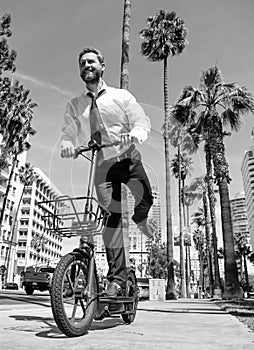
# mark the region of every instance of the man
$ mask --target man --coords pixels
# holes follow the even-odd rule
[[[132,94],[126,90],[109,87],[102,79],[105,68],[104,58],[99,50],[92,48],[85,48],[79,55],[79,66],[81,79],[85,82],[85,91],[80,95],[67,103],[65,113],[61,141],[61,156],[65,158],[74,157],[74,150],[77,145],[84,144],[88,138],[93,137],[98,143],[107,143],[120,140],[122,145],[107,148],[99,151],[95,179],[95,183],[98,201],[103,205],[108,208],[111,214],[103,233],[103,237],[109,269],[107,277],[109,282],[106,292],[107,296],[115,297],[121,294],[126,285],[128,270],[126,265],[122,231],[121,196],[121,183],[126,184],[130,189],[135,199],[135,204],[133,220],[138,226],[141,232],[151,237],[151,231],[147,223],[148,212],[153,202],[151,187],[141,161],[141,157],[134,144],[141,143],[147,139],[150,131],[150,121]]]

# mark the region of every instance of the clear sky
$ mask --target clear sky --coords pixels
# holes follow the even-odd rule
[[[94,46],[103,51],[106,62],[106,69],[104,78],[109,85],[119,86],[120,76],[121,41],[123,6],[123,0],[0,0],[0,14],[9,13],[12,17],[12,28],[13,35],[8,42],[18,53],[16,78],[31,90],[31,97],[39,105],[34,114],[33,126],[38,132],[32,139],[32,148],[28,155],[28,160],[35,166],[41,168],[59,189],[72,195],[81,194],[85,172],[84,164],[79,160],[75,161],[59,159],[59,139],[65,104],[69,98],[77,95],[83,90],[83,84],[79,77],[77,57],[83,47]],[[180,56],[169,59],[169,98],[172,105],[184,86],[189,85],[198,86],[201,71],[217,64],[226,82],[236,82],[254,92],[254,47],[253,43],[254,23],[254,0],[132,0],[130,47],[130,80],[129,89],[143,106],[151,119],[152,127],[151,137],[142,148],[144,162],[153,185],[159,186],[163,202],[165,184],[163,150],[161,127],[163,123],[163,63],[148,62],[140,53],[141,40],[138,32],[146,26],[146,18],[155,14],[161,9],[168,11],[175,11],[180,18],[184,19],[189,32],[188,37],[189,44]],[[241,161],[245,150],[252,145],[251,130],[254,124],[253,116],[247,116],[244,122],[241,131],[227,139],[226,144],[227,157],[232,178],[230,189],[231,196],[243,189],[240,170]],[[198,176],[204,173],[204,161],[202,145],[201,150],[194,158],[194,175]],[[173,219],[177,222],[177,198],[174,191],[177,183],[172,178],[173,206]],[[176,152],[172,148],[172,155]]]

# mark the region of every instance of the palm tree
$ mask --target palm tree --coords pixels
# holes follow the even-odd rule
[[[140,31],[142,40],[141,49],[141,53],[148,58],[148,60],[156,62],[159,61],[163,61],[164,67],[164,79],[163,83],[164,89],[164,134],[163,132],[165,155],[166,181],[166,217],[167,239],[168,283],[167,281],[166,295],[166,299],[175,299],[176,297],[174,277],[174,266],[173,247],[174,241],[172,225],[171,200],[170,177],[169,139],[168,135],[169,113],[168,86],[168,57],[178,55],[182,53],[187,43],[187,30],[182,19],[178,18],[175,12],[168,12],[161,10],[154,16],[152,16],[147,19],[147,28]]]
[[[204,178],[206,185],[209,204],[210,213],[212,229],[211,245],[213,249],[214,280],[214,288],[212,292],[215,297],[221,298],[222,291],[219,268],[219,265],[217,253],[217,232],[216,228],[215,207],[215,192],[213,186],[212,163],[210,148],[206,139],[206,135],[201,135],[201,132],[197,126],[194,122],[193,117],[186,118],[186,110],[182,106],[172,107],[172,123],[180,122],[179,130],[185,130],[185,140],[184,144],[188,145],[186,148],[190,153],[194,153],[198,150],[198,146],[200,142],[205,141],[205,147],[204,145],[206,166],[207,172]],[[196,184],[194,180],[194,182],[191,186],[193,191],[193,185],[194,187],[194,191],[198,189],[196,187],[200,187],[201,189],[204,185],[202,180],[197,180]],[[175,129],[170,138],[176,138],[176,131]],[[176,117],[177,115],[177,121],[175,117]]]
[[[20,181],[23,185],[22,191],[16,211],[12,226],[11,237],[10,236],[8,255],[7,253],[6,261],[7,259],[6,266],[6,280],[8,277],[8,270],[10,261],[11,253],[11,246],[16,243],[14,239],[15,235],[17,220],[22,199],[23,199],[24,192],[26,187],[32,184],[35,178],[35,173],[33,167],[29,164],[31,163],[25,163],[25,165],[20,167],[19,171],[19,175]]]
[[[171,163],[172,172],[176,179],[178,179],[179,201],[179,221],[180,243],[180,266],[181,288],[181,298],[186,298],[186,292],[189,297],[189,267],[188,260],[189,262],[187,247],[187,243],[185,244],[184,234],[183,229],[184,224],[185,229],[187,226],[185,207],[184,194],[185,182],[186,176],[190,174],[192,161],[190,157],[189,158],[185,152],[181,154],[180,143],[178,146],[178,152],[172,160]],[[185,261],[184,254],[184,245],[185,249],[186,265],[184,262]],[[183,224],[182,226],[182,216],[183,218]]]
[[[235,251],[241,263],[241,273],[242,271],[242,262],[243,260],[244,274],[244,284],[246,291],[249,291],[250,286],[249,281],[249,277],[247,265],[247,258],[251,253],[252,252],[249,244],[248,243],[248,235],[250,235],[246,232],[238,232],[234,234],[235,247]]]
[[[204,234],[201,228],[198,226],[193,232],[193,239],[194,245],[196,249],[198,252],[198,257],[200,270],[199,281],[198,285],[201,287],[201,291],[204,292],[204,265],[205,257],[204,238]]]
[[[129,78],[129,42],[130,30],[131,8],[131,1],[129,0],[124,0],[124,12],[123,17],[122,38],[122,47],[121,66],[121,70],[120,87],[128,90]]]
[[[0,228],[2,225],[3,219],[12,177],[19,154],[29,149],[30,145],[28,141],[29,136],[35,134],[35,130],[31,126],[31,122],[33,115],[33,110],[36,106],[29,97],[30,90],[25,88],[17,81],[13,82],[13,76],[16,69],[15,63],[16,57],[16,53],[13,49],[10,52],[6,38],[11,36],[10,26],[11,20],[10,15],[4,15],[0,21],[0,37],[2,36],[0,43],[0,91],[1,95],[0,104],[0,134],[1,138],[0,157],[0,169],[3,169],[9,166],[8,160],[11,159],[12,165],[0,215]],[[10,78],[6,72],[10,73],[12,77]]]
[[[214,280],[213,279],[212,258],[211,251],[211,242],[210,223],[208,210],[207,189],[207,184],[202,177],[199,177],[194,180],[190,187],[192,191],[194,190],[198,190],[201,192],[203,205],[202,210],[200,207],[200,210],[195,213],[196,217],[194,215],[194,220],[196,220],[196,225],[199,219],[200,224],[198,225],[200,226],[203,219],[203,223],[202,226],[204,226],[205,230],[205,248],[207,263],[208,270],[209,286],[211,296],[213,293]]]
[[[225,287],[223,297],[225,299],[237,298],[242,297],[242,290],[239,283],[234,252],[234,245],[228,186],[230,182],[229,170],[225,155],[224,137],[226,134],[223,128],[228,126],[234,131],[238,131],[241,124],[241,118],[246,114],[254,111],[254,96],[244,87],[240,87],[234,83],[227,84],[223,82],[222,76],[217,66],[214,66],[201,73],[199,90],[191,86],[185,87],[176,104],[175,117],[180,113],[183,120],[183,113],[187,120],[190,116],[196,123],[197,128],[206,139],[210,151],[214,169],[214,177],[219,189],[222,225],[223,241],[225,253]]]

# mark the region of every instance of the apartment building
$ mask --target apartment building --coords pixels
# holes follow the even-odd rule
[[[250,244],[249,226],[248,221],[247,210],[245,198],[245,194],[244,192],[240,192],[236,194],[234,198],[230,200],[232,219],[233,230],[233,234],[240,234],[245,235],[247,236],[248,244]],[[248,272],[254,273],[254,269],[252,265],[247,259]],[[239,265],[243,261],[238,261],[239,268],[239,272],[243,270],[243,266]]]
[[[241,166],[241,170],[245,195],[245,199],[247,214],[249,230],[250,238],[250,243],[252,247],[253,250],[254,248],[254,146],[245,152],[242,162]]]
[[[26,160],[26,152],[19,155],[13,169],[13,174],[11,180],[3,219],[2,226],[0,230],[0,266],[4,266],[9,269],[8,275],[11,281],[13,279],[14,261],[12,258],[13,252],[15,248],[16,242],[16,236],[12,234],[13,221],[15,218],[19,199],[21,195],[22,189],[19,178],[19,173],[18,171],[19,167],[24,165]],[[2,210],[4,198],[9,180],[11,174],[13,162],[11,158],[9,160],[9,166],[4,169],[0,169],[0,210]],[[1,284],[3,279],[2,277],[0,282]]]
[[[50,200],[54,200],[58,196],[62,194],[39,168],[33,168],[36,174],[36,178],[32,185],[26,187],[23,197],[19,214],[17,238],[16,257],[17,273],[18,277],[22,271],[29,266],[46,265],[60,258],[63,244],[62,239],[55,233],[48,230],[43,219],[43,209],[38,204],[38,202]],[[54,211],[54,204],[47,204],[47,210]]]

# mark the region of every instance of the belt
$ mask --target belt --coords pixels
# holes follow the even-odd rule
[[[131,147],[125,151],[125,152],[118,156],[105,160],[104,161],[108,163],[114,163],[119,162],[125,159],[131,158],[132,151],[135,149],[135,145],[131,145]]]

